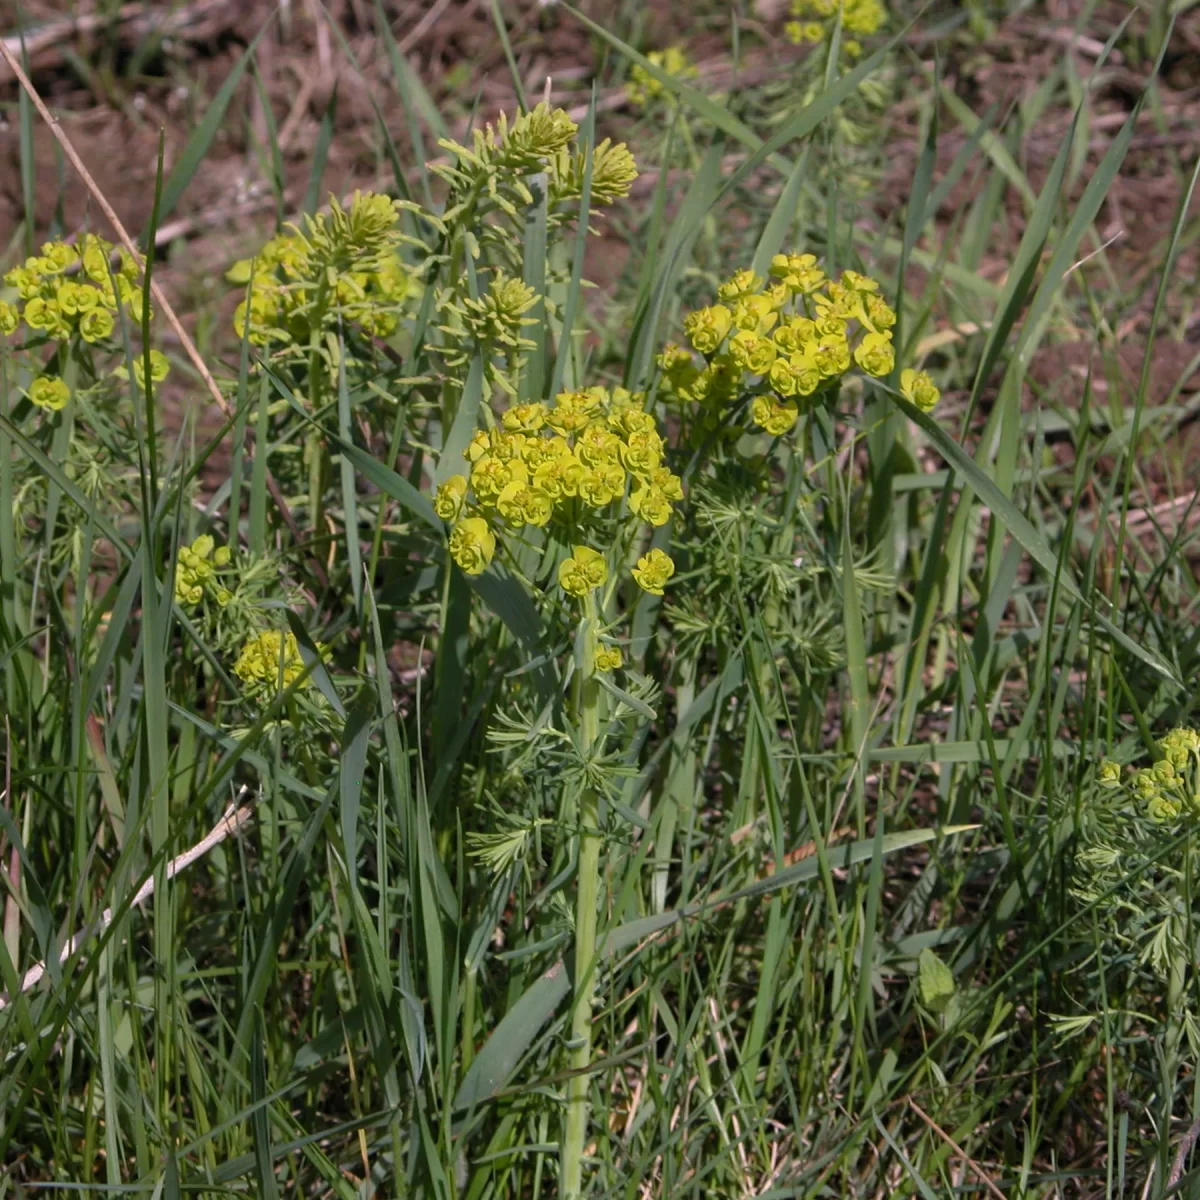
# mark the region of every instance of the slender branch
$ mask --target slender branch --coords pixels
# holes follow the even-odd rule
[[[171,861],[166,868],[166,879],[171,880],[175,875],[189,866],[248,822],[252,814],[252,807],[231,804],[215,827],[203,839]],[[77,950],[84,941],[101,933],[111,925],[114,918],[113,908],[106,908],[96,923],[67,939],[59,954],[59,965],[64,964]],[[20,989],[22,994],[36,985],[47,973],[47,962],[43,961],[30,968],[22,978]],[[132,898],[128,907],[136,906],[151,896],[155,888],[155,880],[152,876],[145,881]],[[4,995],[0,994],[0,1012],[13,1002]]]

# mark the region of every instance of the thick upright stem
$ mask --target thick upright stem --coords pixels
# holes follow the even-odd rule
[[[601,839],[598,824],[598,802],[594,789],[586,788],[580,800],[578,815],[577,893],[575,918],[574,995],[572,1003],[569,1066],[574,1073],[568,1082],[566,1120],[561,1152],[562,1183],[561,1194],[564,1200],[577,1200],[582,1194],[583,1160],[588,1124],[589,1067],[592,1053],[591,1017],[599,886]],[[585,756],[592,750],[600,734],[600,690],[593,663],[597,646],[597,622],[594,602],[590,594],[585,601],[582,671],[576,697],[580,745]]]

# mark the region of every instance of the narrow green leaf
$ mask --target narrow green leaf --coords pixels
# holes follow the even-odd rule
[[[342,752],[339,776],[340,818],[347,870],[351,889],[356,895],[358,886],[357,875],[358,820],[361,806],[371,722],[375,707],[374,699],[369,692],[365,692],[347,718],[342,735]]]
[[[160,224],[171,215],[187,187],[196,174],[216,135],[223,125],[226,111],[245,71],[252,61],[261,40],[273,24],[276,15],[273,11],[238,60],[209,105],[200,123],[189,137],[164,185],[158,216]]]
[[[463,1077],[454,1098],[453,1109],[458,1110],[472,1108],[496,1094],[510,1078],[521,1058],[570,991],[570,977],[565,965],[560,961],[550,968],[510,1007],[497,1025]]]
[[[1066,564],[1061,565],[1053,552],[1027,518],[999,488],[990,477],[931,417],[898,395],[895,400],[907,417],[920,427],[943,457],[967,482],[988,507],[1001,519],[1026,551],[1053,579],[1057,577],[1061,588],[1069,597],[1085,605],[1099,624],[1117,643],[1167,680],[1180,684],[1171,666],[1157,654],[1140,644],[1120,629],[1108,615],[1100,613],[1084,596]]]

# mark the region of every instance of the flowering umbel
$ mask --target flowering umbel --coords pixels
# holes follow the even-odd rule
[[[883,298],[878,281],[849,269],[832,280],[812,254],[777,254],[770,263],[770,281],[748,269],[740,270],[718,288],[718,303],[690,312],[684,319],[685,336],[704,362],[698,366],[692,353],[678,345],[667,346],[658,359],[664,391],[680,400],[698,403],[711,415],[748,396],[752,421],[774,437],[788,433],[804,411],[826,394],[833,396],[837,385],[855,366],[867,377],[881,378],[890,375],[897,364],[892,334],[897,315]],[[926,412],[936,404],[939,393],[926,373],[906,370],[901,374],[904,394]]]
[[[83,234],[74,245],[59,241],[43,243],[40,254],[32,256],[3,275],[3,283],[17,292],[18,302],[0,302],[0,334],[12,334],[22,320],[32,333],[57,342],[68,342],[76,333],[90,345],[107,341],[115,330],[117,314],[123,307],[134,322],[140,324],[144,303],[137,264],[129,253],[93,234]]]
[[[246,336],[252,344],[265,346],[273,342],[307,343],[313,331],[336,327],[339,321],[355,324],[369,335],[383,337],[393,332],[406,302],[420,289],[411,270],[400,259],[402,245],[421,245],[398,229],[401,211],[416,207],[375,192],[355,193],[346,209],[332,196],[329,213],[306,216],[302,224],[265,242],[254,258],[236,261],[225,278],[250,292],[234,312],[234,327],[239,337]]]
[[[552,404],[535,402],[513,405],[500,415],[499,428],[477,431],[466,450],[467,474],[457,473],[446,478],[436,490],[432,503],[439,517],[451,523],[450,553],[467,574],[479,574],[491,561],[496,549],[496,533],[554,526],[566,541],[574,541],[581,520],[620,516],[624,503],[635,520],[654,526],[664,525],[683,496],[682,481],[666,464],[666,444],[651,413],[646,411],[647,395],[622,388],[595,387],[560,393]],[[568,567],[571,584],[560,574],[563,587],[570,593],[583,577]]]
[[[228,603],[232,595],[222,578],[233,560],[229,546],[216,547],[212,535],[200,535],[190,545],[180,546],[175,573],[174,594],[176,602],[184,606],[194,606],[209,596],[222,608]]]
[[[1175,821],[1185,812],[1193,816],[1200,816],[1200,732],[1190,728],[1180,727],[1171,730],[1155,743],[1156,761],[1150,766],[1136,770],[1131,777],[1128,786],[1150,820],[1161,824]],[[1097,769],[1096,781],[1102,788],[1116,788],[1122,786],[1121,767],[1110,760],[1102,760]]]
[[[794,19],[787,23],[784,32],[789,41],[799,45],[821,43],[831,36],[840,15],[843,38],[842,49],[849,58],[857,58],[862,52],[861,38],[874,34],[887,22],[887,10],[880,0],[792,0],[791,13]]]
[[[275,695],[280,689],[292,686],[302,674],[305,666],[296,637],[292,632],[283,633],[277,630],[266,630],[247,640],[234,665],[234,671],[251,695],[261,698]],[[323,648],[317,643],[318,653]],[[308,686],[307,678],[302,686]]]
[[[669,94],[665,84],[651,72],[639,64],[634,64],[631,68],[628,83],[625,90],[630,102],[636,107],[645,108],[653,98]],[[698,71],[683,49],[675,45],[663,50],[650,51],[646,57],[649,62],[669,76],[682,80],[697,78]]]

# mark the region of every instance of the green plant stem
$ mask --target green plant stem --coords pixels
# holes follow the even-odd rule
[[[567,1108],[561,1154],[562,1180],[561,1194],[565,1200],[575,1200],[582,1195],[583,1156],[588,1124],[589,1068],[592,1050],[592,997],[599,889],[601,839],[598,823],[598,798],[594,788],[586,786],[580,799],[577,836],[577,891],[575,921],[574,992],[572,1004],[569,1067],[573,1073],[567,1084]],[[581,676],[576,694],[580,751],[587,757],[598,741],[600,725],[600,686],[593,667],[597,643],[597,619],[594,598],[589,594],[585,599]]]

